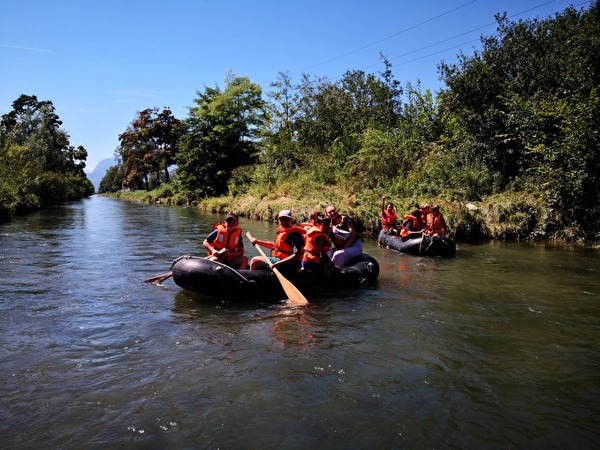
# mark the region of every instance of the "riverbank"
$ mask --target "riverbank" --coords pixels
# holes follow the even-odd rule
[[[467,202],[439,199],[391,199],[395,204],[398,216],[401,217],[413,209],[416,202],[440,205],[451,233],[458,242],[481,242],[489,240],[550,240],[560,242],[592,245],[598,248],[598,242],[586,243],[581,237],[578,229],[568,230],[555,228],[553,218],[549,216],[545,207],[532,195],[514,192],[489,197],[480,201]],[[323,211],[328,204],[334,204],[339,210],[352,216],[367,235],[376,235],[380,229],[379,210],[381,203],[381,197],[359,198],[353,195],[343,195],[326,185],[318,195],[295,195],[283,192],[262,193],[258,195],[251,193],[243,195],[208,198],[197,201],[191,201],[179,194],[165,197],[161,191],[124,191],[106,195],[120,199],[160,205],[174,205],[186,207],[196,207],[202,210],[217,213],[235,212],[241,216],[263,221],[274,221],[278,210],[290,209],[298,222],[306,221],[312,212],[316,210]]]

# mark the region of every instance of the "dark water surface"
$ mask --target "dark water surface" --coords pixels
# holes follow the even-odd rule
[[[568,249],[539,244],[512,244],[459,245],[457,258],[450,260],[419,258],[379,248],[374,240],[365,241],[365,251],[378,259],[382,270],[378,284],[354,291],[310,299],[315,303],[302,310],[287,308],[284,303],[266,304],[205,298],[181,289],[168,279],[163,287],[142,284],[142,280],[169,270],[171,260],[182,254],[206,254],[200,244],[219,216],[176,207],[155,207],[97,197],[0,225],[0,413],[1,449],[47,448],[368,449],[496,449],[600,448],[600,251]],[[273,235],[275,225],[241,219],[241,227],[265,239]],[[258,254],[247,244],[249,256]]]

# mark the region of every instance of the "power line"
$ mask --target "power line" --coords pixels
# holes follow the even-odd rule
[[[414,29],[425,24],[444,16],[462,8],[476,2],[478,0],[473,0],[471,1],[439,15],[431,18],[386,37],[349,52],[330,59],[326,61],[316,64],[299,71],[293,72],[292,75],[297,73],[304,72],[316,67],[327,64],[334,61],[355,53],[379,43]]]
[[[444,43],[457,38],[497,24],[497,22],[491,22],[491,23],[475,28],[469,31],[458,34],[451,37],[417,49],[392,58],[388,58],[389,61],[404,57]],[[448,48],[417,58],[401,63],[406,64],[454,49],[462,47],[464,45],[479,41],[480,39],[479,38]],[[509,16],[508,19],[511,19],[552,3],[557,0],[552,0],[547,2]],[[377,66],[381,64],[381,62],[362,67],[364,68],[362,70]],[[591,0],[588,0],[580,3],[572,7],[581,6],[585,4],[589,4]],[[551,17],[554,13],[544,16],[543,18]]]
[[[472,0],[455,8],[402,30],[398,32],[351,51],[317,64],[311,66],[299,71],[292,72],[292,75],[310,70],[310,69],[324,65],[350,55],[397,36],[412,30],[472,4],[478,0]],[[444,43],[468,34],[497,24],[495,21],[487,24],[453,36],[435,43],[424,46],[404,54],[387,59],[393,60],[407,56]],[[513,18],[558,1],[556,0],[550,0],[510,16],[508,18]],[[452,49],[450,48],[445,50],[432,53],[426,56],[413,59],[411,62],[415,61]],[[381,61],[364,67],[362,70],[381,65]],[[461,44],[457,47],[452,48],[457,48],[465,44]],[[589,3],[590,1],[589,1],[580,4]],[[470,40],[468,43],[475,42]]]

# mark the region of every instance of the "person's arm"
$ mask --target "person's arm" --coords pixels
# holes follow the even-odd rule
[[[330,269],[333,265],[325,249],[325,248],[328,243],[328,238],[322,235],[316,238],[316,243],[320,253],[320,265],[322,269],[326,276],[331,276]]]
[[[385,217],[385,205],[386,195],[382,196],[382,203],[381,205],[382,217]]]
[[[354,244],[357,238],[357,233],[355,227],[354,221],[348,217],[346,215],[343,220],[348,221],[346,222],[348,230],[350,233],[348,238],[345,242],[342,248],[343,249],[349,247]]]
[[[208,251],[209,255],[212,255],[218,252],[213,246],[212,244],[216,238],[217,234],[218,234],[218,230],[213,230],[205,239],[202,244]]]
[[[274,242],[272,241],[268,241],[260,240],[255,238],[251,241],[251,245],[256,246],[254,245],[259,245],[266,248],[271,249],[274,247]]]

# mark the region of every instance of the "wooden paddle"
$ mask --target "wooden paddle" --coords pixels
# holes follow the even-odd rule
[[[172,271],[167,273],[163,274],[144,280],[144,283],[148,284],[161,285],[162,282],[167,279],[169,278],[173,275]]]
[[[268,258],[258,244],[255,247],[265,260],[266,264],[270,267],[277,277],[285,293],[288,297],[290,301],[293,306],[303,306],[308,304],[308,300],[304,296],[290,281],[286,279],[276,267],[273,267],[273,264]],[[246,235],[248,239],[252,242],[253,238],[249,232],[247,232]]]

